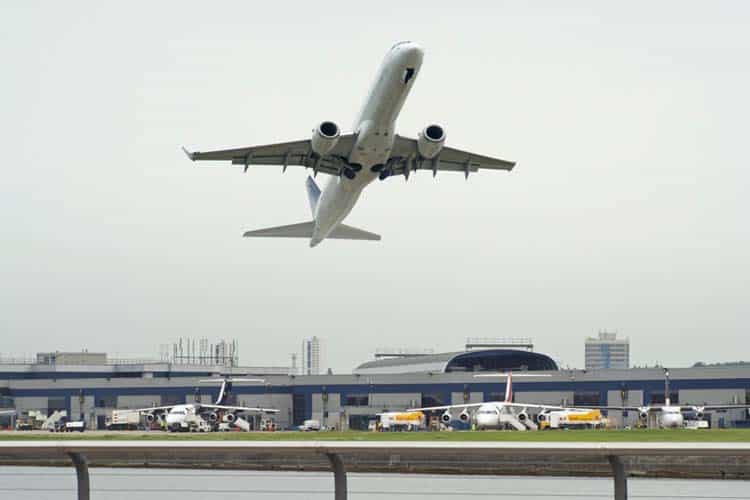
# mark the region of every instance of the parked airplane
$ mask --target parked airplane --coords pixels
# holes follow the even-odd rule
[[[352,133],[342,134],[338,125],[331,121],[324,121],[313,130],[311,139],[275,144],[205,152],[191,152],[183,148],[190,160],[228,161],[235,165],[243,166],[245,173],[250,165],[280,165],[284,172],[290,164],[311,168],[316,176],[321,171],[332,176],[322,191],[310,176],[305,181],[313,220],[300,223],[245,232],[244,237],[286,237],[309,238],[311,248],[327,238],[358,240],[381,240],[380,235],[342,224],[356,203],[364,188],[376,178],[383,180],[395,175],[403,175],[407,181],[410,173],[420,169],[431,170],[434,177],[438,171],[463,172],[466,177],[479,169],[511,170],[516,163],[443,146],[447,136],[442,126],[435,124],[427,125],[415,140],[395,134],[396,120],[421,68],[424,50],[415,43],[407,41],[395,44],[386,55],[363,107],[353,127]]]
[[[151,423],[158,419],[164,419],[167,429],[171,431],[187,430],[195,426],[199,417],[211,424],[216,424],[222,421],[232,424],[238,421],[238,413],[279,413],[278,409],[236,406],[224,404],[227,400],[234,382],[264,382],[264,379],[221,378],[217,379],[200,380],[204,383],[212,383],[221,382],[221,387],[218,398],[214,404],[194,403],[170,405],[130,410],[145,415],[146,421]]]
[[[477,429],[495,429],[500,428],[513,419],[503,418],[509,416],[520,422],[522,426],[517,426],[517,430],[526,430],[530,417],[526,410],[532,409],[537,410],[542,414],[548,411],[565,409],[560,406],[543,405],[528,403],[513,403],[512,377],[541,377],[550,376],[546,374],[534,374],[528,373],[516,374],[506,373],[479,374],[474,377],[490,377],[503,376],[507,377],[505,397],[503,401],[491,401],[479,403],[473,403],[416,408],[409,409],[405,411],[431,411],[444,410],[440,418],[443,423],[447,425],[454,419],[450,411],[458,408],[462,410],[458,417],[461,422],[470,423],[474,417]],[[474,416],[469,410],[475,410]]]
[[[749,409],[750,405],[673,405],[669,396],[669,372],[666,368],[664,371],[665,378],[664,405],[652,406],[648,405],[640,406],[586,406],[585,408],[604,410],[625,411],[637,411],[640,419],[643,421],[647,421],[651,413],[657,413],[657,425],[662,428],[682,428],[685,423],[685,419],[684,412],[693,412],[698,420],[703,419],[706,411],[724,410],[733,409]]]
[[[604,410],[625,411],[637,411],[640,419],[646,421],[651,413],[657,412],[657,425],[662,428],[682,428],[685,423],[684,412],[693,412],[698,420],[702,419],[707,411],[725,410],[734,409],[749,409],[750,405],[673,405],[668,397],[664,405],[654,406],[647,405],[643,406],[588,406],[584,408]]]

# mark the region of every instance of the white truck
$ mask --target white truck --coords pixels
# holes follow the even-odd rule
[[[70,421],[65,423],[64,427],[61,430],[64,432],[85,432],[85,421]]]
[[[111,416],[105,420],[105,426],[107,430],[135,430],[139,427],[141,419],[140,413],[128,410],[113,410]]]
[[[319,420],[311,419],[307,419],[309,420],[305,420],[301,426],[299,426],[299,430],[304,431],[321,431],[321,424]]]

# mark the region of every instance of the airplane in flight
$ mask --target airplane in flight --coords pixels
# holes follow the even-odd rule
[[[230,395],[233,382],[264,382],[264,379],[221,378],[217,379],[200,380],[201,383],[212,383],[221,382],[221,386],[217,400],[214,404],[194,403],[160,406],[127,410],[144,414],[147,422],[151,423],[159,419],[163,419],[167,429],[173,431],[189,430],[194,427],[198,417],[213,425],[223,421],[231,424],[237,422],[241,413],[252,413],[275,414],[280,410],[269,408],[248,407],[228,405],[224,404]]]
[[[550,376],[546,374],[533,374],[529,373],[515,374],[509,372],[503,373],[479,374],[474,377],[507,377],[505,397],[503,401],[489,401],[485,402],[415,408],[408,409],[407,412],[415,412],[420,411],[424,412],[444,410],[440,418],[442,423],[447,425],[454,420],[450,410],[462,409],[457,419],[464,423],[470,423],[473,417],[478,430],[503,428],[511,419],[504,418],[509,415],[522,424],[516,427],[519,430],[526,430],[527,422],[530,422],[530,417],[526,410],[537,410],[542,414],[550,411],[572,409],[559,406],[544,405],[529,403],[513,403],[512,377],[541,377]]]
[[[406,181],[415,170],[431,170],[434,176],[440,171],[463,172],[465,176],[480,169],[511,171],[516,163],[445,146],[446,136],[444,128],[438,124],[428,124],[418,135],[416,139],[399,136],[395,130],[396,120],[422,66],[423,49],[415,42],[405,41],[395,44],[387,53],[351,133],[342,134],[339,126],[332,121],[323,121],[313,131],[310,139],[275,144],[202,152],[184,151],[191,161],[226,161],[244,168],[245,173],[251,165],[278,165],[284,172],[288,166],[301,166],[312,169],[315,175],[321,172],[331,176],[322,191],[311,176],[307,178],[306,185],[312,220],[294,224],[245,232],[244,237],[276,237],[309,238],[310,247],[314,247],[327,238],[355,240],[380,240],[382,236],[341,223],[354,207],[364,188],[376,179],[385,180],[393,176],[403,175]]]

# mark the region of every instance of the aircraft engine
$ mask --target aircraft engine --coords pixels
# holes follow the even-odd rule
[[[235,422],[237,417],[236,416],[234,413],[226,413],[224,416],[224,420],[229,423],[231,423]]]
[[[529,417],[525,410],[517,414],[516,417],[520,422],[525,422]]]
[[[148,413],[145,415],[145,419],[149,424],[154,422],[156,420],[156,416],[152,413]]]
[[[547,421],[548,417],[546,413],[539,413],[536,417],[537,422],[539,422],[539,423]]]
[[[323,121],[317,128],[313,130],[311,145],[313,152],[320,156],[324,156],[333,150],[340,136],[340,129],[334,122],[328,121]]]
[[[427,126],[423,131],[419,133],[417,142],[419,154],[426,159],[431,159],[436,157],[440,152],[444,144],[446,136],[444,129],[439,125],[433,124]]]
[[[459,415],[459,420],[465,423],[470,421],[471,417],[470,413],[466,410],[463,410]]]
[[[447,424],[451,422],[452,418],[452,417],[449,411],[446,410],[441,416],[440,419],[442,423]]]
[[[208,414],[208,420],[213,423],[214,422],[215,422],[219,419],[219,415],[215,412],[212,412]]]
[[[703,419],[705,415],[704,411],[704,407],[693,407],[693,411],[695,412],[695,415],[698,420],[702,420]]]
[[[647,407],[643,407],[639,409],[639,417],[643,420],[644,420],[648,419],[649,413],[649,408]]]

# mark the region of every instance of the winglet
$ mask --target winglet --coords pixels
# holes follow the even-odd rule
[[[195,161],[195,153],[191,153],[188,149],[183,146],[182,149],[187,156],[191,161]]]

